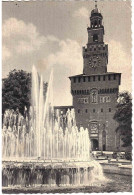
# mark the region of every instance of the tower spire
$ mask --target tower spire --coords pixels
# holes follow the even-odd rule
[[[95,8],[97,8],[97,0],[95,0]]]

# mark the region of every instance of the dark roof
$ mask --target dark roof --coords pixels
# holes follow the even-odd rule
[[[71,76],[69,78],[77,77],[81,77],[92,76],[96,76],[103,75],[116,74],[120,74],[122,73],[111,72],[107,72],[107,73],[93,74],[90,75],[82,74]]]
[[[54,106],[54,109],[66,109],[75,108],[73,106]]]
[[[92,10],[91,15],[91,17],[97,16],[102,17],[101,13],[95,13],[94,10]]]

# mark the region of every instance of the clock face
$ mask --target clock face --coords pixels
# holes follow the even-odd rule
[[[89,66],[91,66],[93,68],[97,68],[95,67],[100,66],[100,63],[101,61],[99,56],[94,56],[89,58],[89,63],[88,61]]]

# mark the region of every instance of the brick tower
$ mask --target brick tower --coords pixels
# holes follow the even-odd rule
[[[118,135],[117,136],[115,130],[117,126],[116,122],[113,118],[115,112],[115,108],[117,103],[117,99],[121,77],[121,73],[107,72],[108,56],[108,45],[104,43],[104,27],[102,23],[103,17],[95,4],[95,8],[91,12],[90,23],[90,27],[87,28],[88,36],[88,42],[86,47],[83,47],[83,74],[73,76],[69,77],[71,81],[71,93],[73,97],[73,106],[75,110],[76,116],[76,122],[78,127],[82,126],[89,129],[89,135],[91,140],[92,148],[93,150],[114,151],[120,147]]]

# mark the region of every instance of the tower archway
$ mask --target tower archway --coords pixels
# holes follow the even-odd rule
[[[98,150],[98,140],[97,139],[93,139],[91,140],[92,144],[92,151],[94,151]]]

